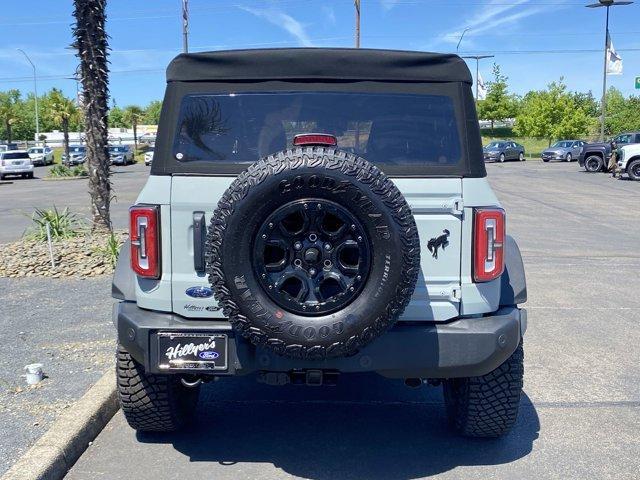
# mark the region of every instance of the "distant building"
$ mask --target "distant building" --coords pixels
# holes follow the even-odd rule
[[[129,128],[109,128],[109,143],[118,144],[134,144],[133,130]],[[154,143],[156,138],[157,130],[157,125],[138,125],[137,129],[138,143]],[[62,146],[64,141],[64,136],[63,131],[55,130],[51,132],[41,132],[40,135],[46,137],[45,141],[47,145],[54,147]],[[69,131],[69,140],[70,144],[79,144],[85,142],[85,136],[84,132],[77,132]]]

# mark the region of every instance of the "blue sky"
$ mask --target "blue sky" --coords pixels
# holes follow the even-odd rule
[[[531,89],[539,89],[562,75],[571,90],[591,91],[598,97],[601,91],[604,9],[584,9],[587,1],[565,0],[362,0],[362,47],[453,52],[463,29],[469,28],[460,47],[461,54],[493,53],[509,79],[512,92],[522,94]],[[304,46],[328,46],[347,47],[353,44],[354,14],[352,0],[191,0],[190,44],[192,51],[237,48]],[[144,104],[162,97],[164,88],[164,67],[181,49],[180,0],[108,0],[108,31],[111,37],[111,93],[118,105]],[[16,49],[21,48],[31,56],[41,77],[38,83],[41,92],[55,86],[75,96],[75,82],[64,78],[71,76],[76,66],[76,59],[67,47],[71,42],[72,4],[71,0],[4,0],[0,19],[0,91],[15,87],[28,92],[32,87],[31,68]],[[640,75],[640,0],[635,5],[612,8],[611,29],[614,45],[624,60],[624,76],[609,76],[610,83],[627,94],[640,93],[634,90],[634,78]],[[487,81],[490,77],[491,60],[481,64],[481,74]],[[557,51],[553,53],[517,53],[523,51]],[[559,53],[575,50],[588,50],[583,52]],[[475,73],[475,61],[470,65]]]

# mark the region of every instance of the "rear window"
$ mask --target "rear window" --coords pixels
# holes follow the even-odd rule
[[[336,136],[340,148],[362,156],[375,163],[402,166],[455,166],[461,161],[462,149],[453,99],[445,95],[311,92],[280,92],[213,95],[187,95],[182,99],[173,146],[173,157],[180,162],[251,163],[264,156],[291,147],[294,136],[301,133],[328,133]]]
[[[109,152],[116,153],[121,153],[126,152],[126,147],[109,147]]]
[[[3,154],[3,159],[9,160],[14,159],[29,159],[29,156],[27,152],[9,152]]]

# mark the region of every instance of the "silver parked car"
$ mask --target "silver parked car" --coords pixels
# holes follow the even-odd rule
[[[494,141],[483,148],[485,161],[493,161],[502,163],[507,160],[514,160],[525,161],[525,150],[524,146],[512,141]]]
[[[67,158],[66,154],[62,153],[62,163],[67,166],[83,164],[86,160],[86,147],[78,145],[69,145],[69,157]]]
[[[126,165],[130,163],[134,163],[134,156],[133,149],[128,145],[119,145],[115,146],[110,146],[108,147],[110,159],[111,163],[115,165]]]
[[[571,162],[578,159],[583,147],[588,143],[581,140],[563,140],[557,142],[549,148],[543,151],[541,155],[543,162],[548,162],[552,160]]]

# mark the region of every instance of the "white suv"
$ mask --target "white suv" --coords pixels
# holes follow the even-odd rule
[[[41,165],[45,166],[54,163],[54,153],[52,147],[33,147],[28,150],[29,155],[34,165]]]
[[[620,148],[618,154],[618,167],[622,172],[626,172],[632,180],[640,180],[640,144],[632,144]]]
[[[12,150],[4,152],[0,152],[0,180],[4,179],[4,177],[11,175],[21,176],[24,178],[33,178],[34,167],[28,152],[23,150]]]

